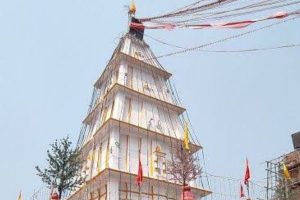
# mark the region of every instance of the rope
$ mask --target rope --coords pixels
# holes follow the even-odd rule
[[[206,4],[197,6],[194,6],[201,2],[202,1],[199,1],[190,5],[191,6],[186,6],[185,8],[165,14],[159,16],[144,18],[141,19],[142,23],[144,21],[149,21],[157,19],[168,18],[173,17],[177,17],[190,14],[208,9],[211,9],[237,0],[218,0],[211,3]]]
[[[234,35],[224,38],[211,42],[197,46],[190,48],[185,49],[162,55],[152,58],[150,59],[156,59],[168,57],[175,55],[181,54],[193,51],[198,51],[205,47],[211,46],[217,44],[230,40],[242,37],[243,36],[253,33],[270,28],[274,26],[294,20],[298,18],[298,16],[291,18],[268,25],[261,27],[248,31],[238,34]]]
[[[215,1],[204,4],[199,4],[204,1],[198,1],[192,4],[168,13],[158,16],[139,19],[143,22],[151,22],[155,24],[166,25],[181,26],[185,27],[191,25],[195,25],[199,22],[206,20],[213,20],[229,18],[252,14],[269,10],[291,6],[295,5],[300,3],[300,1],[282,0],[273,0],[251,1],[245,5],[240,5],[246,2],[234,0],[218,0],[220,1]],[[227,4],[233,8],[223,7]],[[214,9],[218,9],[217,11],[213,12]],[[208,10],[211,12],[202,12]],[[233,5],[238,4],[235,6]]]
[[[252,52],[256,52],[272,50],[276,50],[290,48],[296,48],[300,47],[300,43],[296,43],[294,44],[289,44],[276,46],[270,47],[253,48],[243,49],[232,50],[228,49],[223,50],[205,49],[199,49],[198,51],[202,52],[215,53],[239,53]],[[152,40],[157,42],[161,44],[176,48],[181,49],[189,49],[180,46],[168,43],[161,40],[153,37],[149,35],[147,35],[147,37],[152,39]]]

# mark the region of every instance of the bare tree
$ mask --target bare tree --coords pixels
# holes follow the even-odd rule
[[[184,186],[188,185],[190,181],[194,180],[201,175],[202,171],[202,170],[195,156],[192,151],[188,150],[186,150],[181,144],[176,146],[175,151],[173,156],[172,154],[171,160],[167,162],[167,166],[166,168],[167,174],[171,174],[171,180],[173,180],[177,181]]]

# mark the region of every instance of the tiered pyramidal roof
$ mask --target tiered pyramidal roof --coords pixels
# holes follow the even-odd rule
[[[108,64],[99,78],[95,83],[91,103],[87,115],[84,120],[78,141],[78,145],[82,151],[82,157],[86,160],[81,173],[88,178],[85,184],[70,195],[69,200],[94,199],[100,200],[141,199],[181,199],[181,185],[175,181],[171,181],[170,176],[166,170],[168,161],[171,159],[175,145],[182,142],[183,132],[183,123],[182,114],[185,110],[176,100],[173,89],[169,81],[171,74],[164,69],[155,57],[149,46],[143,39],[143,31],[131,29],[121,39]],[[190,184],[197,200],[207,195],[211,192],[205,189],[196,180]],[[135,180],[138,172],[139,161],[141,162],[143,174],[143,182],[139,188]],[[190,139],[191,151],[196,153],[201,149],[201,145]]]

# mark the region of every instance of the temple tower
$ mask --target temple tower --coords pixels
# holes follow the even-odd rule
[[[70,194],[68,200],[101,200],[140,199],[181,200],[182,185],[170,180],[170,175],[166,173],[167,162],[171,157],[174,145],[182,142],[183,129],[181,116],[185,110],[177,101],[169,81],[171,74],[165,70],[157,60],[149,47],[143,39],[143,31],[130,29],[121,39],[108,64],[99,78],[95,83],[92,99],[87,116],[83,121],[82,129],[78,140],[78,144],[86,161],[81,173],[87,177],[86,183]],[[204,189],[195,182],[190,185],[197,200],[211,193]],[[143,180],[140,188],[136,182],[140,159],[143,171]],[[203,148],[198,144],[191,143],[191,151],[196,152]]]

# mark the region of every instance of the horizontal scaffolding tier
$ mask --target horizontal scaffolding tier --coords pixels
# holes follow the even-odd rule
[[[121,187],[123,186],[119,186],[119,192],[123,192],[130,193],[147,195],[163,196],[166,198],[171,199],[173,198],[168,198],[167,194],[159,194],[155,193],[150,189],[149,185],[153,186],[157,188],[156,191],[163,188],[167,188],[167,190],[181,191],[183,186],[182,185],[169,180],[158,179],[146,176],[143,177],[143,184],[139,190],[135,182],[135,178],[138,174],[130,173],[110,168],[107,168],[100,172],[94,177],[86,182],[84,187],[82,187],[73,193],[68,199],[72,199],[74,195],[75,196],[82,192],[84,193],[91,190],[96,188],[101,187],[101,185],[106,185],[110,181],[114,179],[118,180],[118,184],[127,183],[130,185],[126,188]],[[191,190],[195,196],[202,198],[211,194],[212,192],[208,190],[195,186],[191,186]],[[178,196],[180,197],[181,192],[178,192]]]
[[[111,86],[109,90],[103,98],[95,105],[93,109],[87,116],[83,121],[83,123],[87,124],[91,123],[92,119],[93,119],[95,110],[101,106],[105,100],[105,99],[110,98],[110,95],[113,95],[117,93],[118,92],[126,92],[128,95],[138,97],[141,99],[147,100],[152,103],[154,103],[158,105],[163,105],[165,109],[173,110],[173,111],[177,112],[178,115],[182,114],[186,109],[177,105],[164,101],[161,100],[154,97],[140,92],[128,87],[118,83],[115,83],[115,84]]]
[[[151,53],[140,53],[142,51],[136,51],[140,54],[142,54],[146,55],[146,54],[149,56],[138,57],[134,55],[131,53],[124,51],[122,51],[120,45],[119,45],[115,51],[111,59],[106,66],[103,72],[94,85],[95,88],[100,88],[101,82],[106,79],[112,69],[113,71],[114,67],[116,67],[122,63],[120,62],[126,61],[139,67],[150,70],[154,73],[160,74],[161,75],[166,79],[170,78],[173,75],[160,66],[160,64],[156,64],[157,60],[156,61],[154,54],[153,56],[148,55]]]
[[[174,148],[176,144],[182,143],[182,142],[181,138],[176,138],[176,136],[175,135],[171,136],[166,134],[161,133],[151,130],[140,127],[133,124],[112,118],[109,118],[102,126],[98,128],[92,138],[86,143],[82,146],[82,149],[89,148],[95,143],[94,140],[99,140],[99,139],[104,137],[104,136],[107,132],[108,127],[113,128],[111,127],[116,127],[120,128],[120,131],[129,130],[130,128],[131,133],[136,135],[140,134],[142,136],[154,137],[159,140],[166,141],[170,146],[174,143]],[[203,148],[202,146],[198,144],[190,143],[190,151],[192,152],[196,152],[202,149]]]

